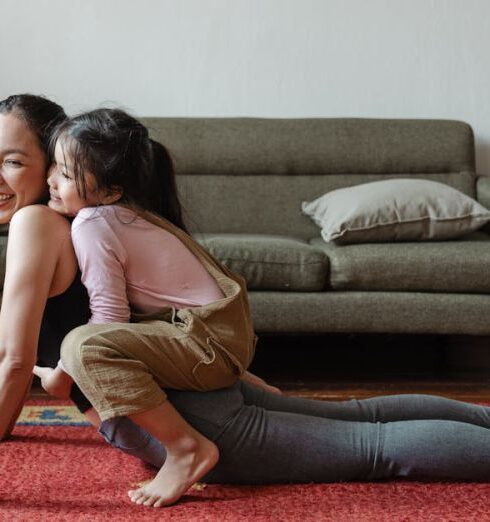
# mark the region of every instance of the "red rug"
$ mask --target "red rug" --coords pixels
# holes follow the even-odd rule
[[[128,489],[152,477],[153,472],[132,458],[106,445],[93,429],[82,424],[72,409],[61,403],[45,403],[45,407],[38,401],[30,403],[14,432],[14,438],[0,445],[0,521],[129,521],[163,520],[188,522],[197,521],[299,521],[372,522],[417,521],[490,521],[490,484],[390,482],[382,483],[343,483],[339,484],[243,487],[220,485],[200,485],[192,490],[176,505],[163,509],[145,508],[131,504],[126,494]]]

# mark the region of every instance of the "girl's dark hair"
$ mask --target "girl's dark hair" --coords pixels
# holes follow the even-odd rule
[[[84,173],[89,172],[95,177],[96,189],[119,190],[123,193],[118,201],[129,206],[151,211],[163,217],[182,229],[186,230],[183,220],[181,204],[178,197],[173,163],[170,154],[163,145],[149,138],[148,129],[136,119],[120,109],[101,108],[68,119],[59,126],[51,140],[52,151],[57,139],[61,138],[63,145],[70,153],[72,159],[75,180],[80,197],[86,198],[87,190]]]
[[[0,101],[0,114],[7,114],[12,113],[23,120],[30,129],[37,137],[40,147],[46,154],[49,163],[51,159],[50,154],[50,144],[52,136],[55,130],[67,117],[62,107],[54,102],[42,96],[27,94],[20,94],[10,96],[5,99]]]

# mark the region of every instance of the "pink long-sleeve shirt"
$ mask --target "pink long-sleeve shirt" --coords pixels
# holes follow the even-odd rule
[[[83,284],[87,287],[90,300],[91,323],[129,322],[131,312],[152,313],[168,306],[178,308],[205,305],[222,298],[223,294],[216,282],[199,260],[176,236],[136,215],[132,210],[115,205],[83,208],[72,222],[72,240],[81,271]]]

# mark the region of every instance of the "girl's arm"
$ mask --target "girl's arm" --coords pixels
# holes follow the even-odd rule
[[[73,244],[81,272],[82,281],[86,288],[89,296],[91,317],[89,322],[96,324],[119,322],[130,322],[130,308],[127,293],[126,270],[127,254],[119,239],[103,217],[96,215],[88,219],[80,219],[80,215],[74,220],[71,231]]]
[[[66,219],[46,207],[36,205],[20,209],[14,216],[11,222],[7,250],[7,264],[2,304],[0,312],[0,440],[8,436],[19,413],[29,391],[33,367],[36,361],[40,327],[44,310],[48,297],[63,292],[69,285],[75,276],[77,267],[70,240],[70,226]]]

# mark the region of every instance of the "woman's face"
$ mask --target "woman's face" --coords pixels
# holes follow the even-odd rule
[[[22,119],[14,113],[0,114],[0,224],[8,223],[16,211],[23,207],[37,202],[43,198],[47,192],[46,176],[47,166],[46,156],[39,144],[36,136]]]

